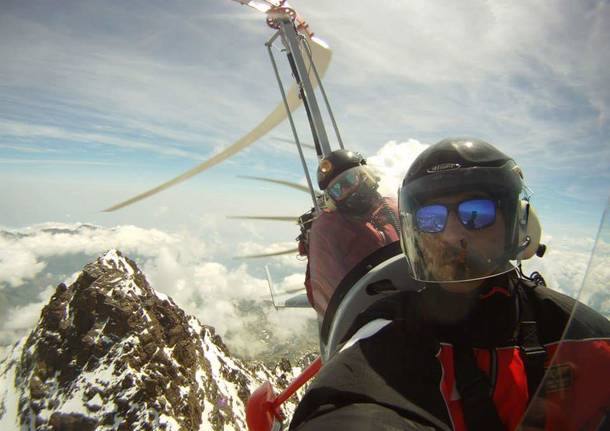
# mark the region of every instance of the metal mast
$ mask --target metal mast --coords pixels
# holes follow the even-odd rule
[[[287,101],[284,89],[271,48],[277,39],[281,41],[291,69],[292,74],[298,86],[301,99],[305,108],[318,157],[322,158],[332,152],[321,111],[314,90],[314,86],[310,77],[310,70],[313,71],[321,91],[339,143],[340,149],[344,147],[328,100],[307,43],[307,39],[313,36],[305,22],[298,17],[293,9],[285,6],[278,6],[270,9],[267,13],[267,22],[269,26],[278,30],[266,44],[282,97],[307,180],[314,205],[318,213],[320,209],[315,193],[315,188],[311,180],[301,145]]]

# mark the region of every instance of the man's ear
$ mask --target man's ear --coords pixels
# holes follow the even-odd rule
[[[534,256],[539,251],[542,232],[541,224],[533,207],[529,201],[522,199],[519,204],[518,221],[518,241],[515,248],[519,251],[516,256],[516,260],[525,260]]]

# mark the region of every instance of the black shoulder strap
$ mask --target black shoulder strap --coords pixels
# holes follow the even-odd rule
[[[471,346],[459,345],[454,345],[454,366],[457,388],[461,398],[463,411],[467,429],[470,431],[488,430],[497,430],[501,431],[506,429],[499,416],[496,409],[491,396],[492,389],[490,381],[487,375],[477,366]]]
[[[537,389],[541,382],[545,372],[544,365],[547,358],[547,354],[546,350],[539,341],[537,324],[533,304],[533,292],[537,284],[521,279],[517,291],[519,302],[520,315],[519,318],[519,331],[518,340],[520,347],[521,357],[524,364],[527,377],[528,389],[530,400],[534,397]]]

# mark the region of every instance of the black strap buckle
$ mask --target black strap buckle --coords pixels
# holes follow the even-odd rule
[[[521,351],[523,355],[523,359],[529,363],[534,364],[536,366],[540,365],[544,366],[547,358],[547,352],[545,348],[541,346],[521,346]]]
[[[537,331],[537,325],[535,321],[520,321],[521,346],[520,347],[522,359],[524,363],[527,379],[529,395],[531,400],[539,386],[544,376],[544,366],[547,359],[547,351],[539,342]]]
[[[534,321],[521,321],[520,324],[521,352],[529,359],[535,360],[546,359],[547,351],[539,342],[537,330],[537,323]]]

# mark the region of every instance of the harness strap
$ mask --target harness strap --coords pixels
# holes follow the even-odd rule
[[[544,367],[547,357],[547,352],[540,342],[539,339],[536,321],[530,292],[533,291],[533,287],[526,285],[523,289],[517,289],[520,309],[519,330],[518,341],[519,341],[521,357],[524,364],[528,386],[529,400],[531,401],[535,394],[543,378],[545,371]]]
[[[501,431],[506,429],[499,416],[490,394],[491,390],[491,384],[487,375],[477,366],[471,346],[459,345],[454,345],[453,353],[454,357],[454,366],[457,388],[461,398],[463,411],[467,429],[470,431],[483,431],[496,430]]]
[[[462,407],[467,428],[470,431],[487,430],[505,430],[506,428],[499,417],[498,413],[492,398],[492,387],[489,377],[477,366],[471,346],[455,344],[454,349],[454,367],[457,387],[462,400]],[[532,293],[535,285],[521,280],[523,287],[519,286],[516,290],[519,307],[518,341],[528,383],[529,401],[531,402],[544,376],[545,371],[544,367],[547,357],[546,349],[540,343],[533,305]],[[540,423],[544,425],[544,418],[540,418]]]

